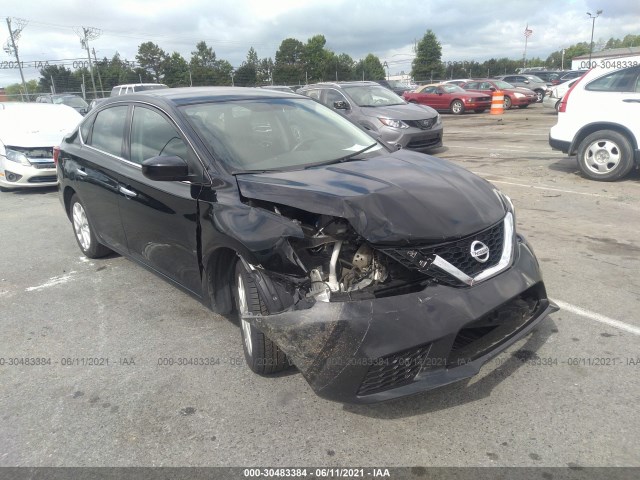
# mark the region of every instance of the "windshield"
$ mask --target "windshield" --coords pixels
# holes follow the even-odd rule
[[[234,173],[300,169],[316,165],[346,160],[357,152],[363,152],[353,157],[366,158],[386,152],[374,139],[349,121],[326,107],[310,99],[271,98],[256,100],[246,100],[198,104],[180,107],[200,137]]]
[[[78,97],[53,97],[53,103],[58,104],[62,104],[67,105],[73,107],[83,108],[89,106],[82,98]]]
[[[461,93],[466,93],[466,91],[457,85],[453,84],[443,84],[445,85],[440,85],[440,88],[447,93],[458,93],[463,92]]]
[[[543,81],[540,77],[533,75],[528,75],[525,77],[532,81],[540,83],[544,83],[544,79]]]
[[[494,83],[497,88],[504,89],[514,89],[515,87],[511,84],[504,81],[498,80],[494,81]]]
[[[407,103],[400,97],[392,91],[384,87],[376,85],[355,85],[353,86],[344,86],[343,88],[357,105],[361,107],[372,107],[398,105]]]

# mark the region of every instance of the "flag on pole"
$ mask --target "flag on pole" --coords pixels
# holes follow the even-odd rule
[[[529,37],[531,36],[533,32],[532,30],[528,28],[528,24],[524,31],[524,36],[528,38]]]

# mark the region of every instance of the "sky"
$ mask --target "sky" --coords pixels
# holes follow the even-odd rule
[[[11,17],[15,29],[19,18],[26,21],[17,44],[22,62],[69,59],[67,66],[72,67],[71,60],[87,58],[75,31],[81,26],[99,29],[101,35],[90,42],[99,59],[120,53],[121,58],[134,61],[139,43],[151,40],[169,53],[177,51],[188,60],[197,42],[203,40],[214,49],[218,58],[227,60],[235,67],[241,66],[250,47],[254,47],[260,58],[273,57],[283,39],[292,37],[304,41],[316,34],[323,34],[327,41],[327,47],[337,53],[347,53],[357,60],[372,52],[388,64],[391,75],[410,71],[414,45],[430,28],[442,43],[442,61],[483,60],[503,57],[522,59],[525,45],[524,29],[528,26],[533,32],[527,43],[527,58],[538,57],[545,58],[552,52],[579,42],[590,42],[592,22],[586,12],[604,11],[595,22],[594,42],[606,42],[610,37],[621,38],[628,34],[640,35],[640,2],[635,0],[397,0],[140,0],[25,0],[4,3],[0,10],[0,41],[4,44],[9,37],[5,17]],[[19,71],[7,63],[16,59],[0,49],[0,87],[20,81]],[[30,65],[24,72],[27,80],[39,77],[37,69]]]

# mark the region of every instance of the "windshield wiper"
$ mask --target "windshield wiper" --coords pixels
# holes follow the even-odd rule
[[[307,165],[304,167],[305,169],[312,168],[318,166],[328,165],[333,164],[346,162],[363,153],[378,145],[378,143],[376,142],[362,149],[342,157],[332,160],[324,162],[319,162],[312,164]]]

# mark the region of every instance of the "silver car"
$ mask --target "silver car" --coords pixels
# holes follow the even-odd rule
[[[296,92],[313,98],[335,110],[372,133],[392,148],[405,148],[418,151],[426,151],[442,146],[443,127],[440,115],[431,107],[407,103],[393,92],[375,82],[351,82],[319,83],[303,87]]]
[[[547,85],[545,81],[535,75],[525,74],[519,74],[515,75],[507,75],[494,77],[518,87],[526,88],[535,91],[537,98],[537,102],[542,102],[547,89]]]
[[[19,188],[57,186],[57,177],[52,148],[59,145],[65,135],[73,130],[83,117],[70,106],[45,103],[30,103],[10,102],[0,104],[0,192]]]

